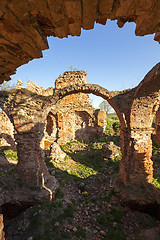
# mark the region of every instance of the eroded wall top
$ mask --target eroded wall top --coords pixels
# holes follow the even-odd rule
[[[82,85],[87,83],[87,73],[88,72],[80,70],[82,71],[69,71],[65,72],[56,79],[55,84],[55,89],[57,90],[74,85]],[[89,95],[79,92],[80,93],[73,94],[65,97],[57,102],[56,106],[62,109],[62,105],[63,106],[64,111],[66,106],[67,107],[71,108],[72,104],[74,107],[78,106],[78,108],[82,107],[93,110],[93,108],[91,104]]]
[[[117,23],[119,27],[122,27],[127,21],[136,23],[136,35],[141,36],[148,34],[157,33],[155,36],[155,40],[160,41],[160,1],[154,0],[91,0],[93,1],[85,0],[60,0],[56,1],[50,0],[28,0],[24,1],[16,0],[1,0],[0,15],[0,83],[10,80],[10,75],[15,74],[16,68],[28,62],[33,59],[42,57],[42,50],[48,49],[47,36],[53,36],[61,38],[67,37],[68,35],[75,36],[80,36],[81,32],[81,27],[87,30],[93,28],[95,22],[105,25],[108,18],[112,20],[117,19]]]
[[[53,92],[73,85],[82,85],[87,83],[87,72],[82,70],[80,71],[67,71],[62,74],[64,75],[60,75],[55,81],[55,88],[51,87],[50,87],[45,90],[44,88],[29,80],[27,85],[27,89],[30,91],[35,93],[39,95],[48,96],[53,95]],[[91,104],[89,95],[80,92],[75,94],[74,94],[67,96],[66,96],[62,99],[59,100],[56,105],[56,109],[62,109],[65,111],[66,111],[65,107],[67,107],[71,108],[71,106],[74,106],[75,109],[76,105],[78,108],[82,107],[93,110],[93,108]],[[16,87],[17,89],[19,86],[19,79]],[[21,87],[23,87],[22,84]]]

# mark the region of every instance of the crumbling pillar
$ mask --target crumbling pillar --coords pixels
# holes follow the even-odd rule
[[[57,189],[58,185],[57,181],[52,175],[51,177],[49,173],[45,163],[45,158],[43,151],[40,146],[40,142],[43,138],[45,121],[46,117],[42,110],[44,103],[46,99],[27,90],[22,88],[15,89],[10,95],[10,92],[6,92],[8,102],[3,107],[11,121],[14,127],[14,137],[17,144],[18,163],[16,167],[17,178],[24,184],[31,186],[35,186],[40,187],[43,185],[42,182],[49,182],[52,184],[53,190]]]
[[[27,184],[27,183],[34,186],[41,186],[42,184],[42,173],[44,174],[44,178],[47,179],[49,176],[49,174],[45,163],[44,154],[43,150],[40,147],[40,142],[43,132],[41,133],[35,129],[34,130],[33,132],[29,131],[30,132],[19,133],[15,135],[15,138],[17,143],[17,147],[18,163],[16,169],[19,178],[22,182]]]
[[[141,128],[132,129],[128,128],[123,128],[125,129],[121,129],[121,143],[122,159],[120,163],[119,176],[120,180],[126,185],[130,185],[139,182],[145,182],[152,183],[153,179],[153,166],[152,168],[153,163],[150,158],[151,158],[152,154],[152,142],[151,138],[152,128],[145,129]]]

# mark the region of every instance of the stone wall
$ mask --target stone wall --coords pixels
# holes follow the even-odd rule
[[[50,110],[46,118],[46,123],[44,127],[44,136],[41,142],[41,147],[44,149],[49,147],[53,141],[57,141],[61,145],[75,139],[80,140],[90,140],[100,135],[105,131],[106,123],[106,115],[105,111],[101,110],[95,110],[91,104],[89,95],[80,92],[65,97],[57,102]],[[87,82],[86,75],[87,77],[87,72],[83,71],[68,71],[61,75],[57,78],[55,82],[55,88],[51,87],[45,90],[44,88],[36,84],[31,81],[28,82],[27,89],[32,92],[44,96],[49,96],[53,94],[53,92],[72,85],[81,84],[86,84]],[[12,149],[14,144],[14,129],[12,124],[6,114],[3,111],[0,115],[0,119],[3,124],[1,125],[0,129],[1,133],[0,146],[8,145],[11,144],[11,138],[12,140]],[[22,81],[18,80],[16,88],[18,89],[23,88]],[[6,139],[8,142],[7,144]]]
[[[85,93],[92,93],[105,99],[115,109],[120,121],[120,130],[121,144],[122,160],[120,161],[118,181],[116,183],[116,191],[121,192],[124,198],[125,202],[131,201],[132,206],[137,203],[146,207],[153,205],[160,204],[160,191],[152,185],[153,179],[153,164],[151,160],[152,150],[152,142],[151,138],[153,118],[159,106],[160,82],[160,63],[159,63],[151,69],[137,87],[122,91],[109,91],[104,88],[94,84],[68,85],[70,86],[58,90],[54,89],[52,96],[45,96],[36,94],[24,88],[13,89],[10,91],[0,91],[0,106],[7,114],[14,124],[15,130],[15,137],[17,144],[18,162],[16,169],[19,179],[25,183],[32,185],[41,186],[42,174],[47,183],[51,177],[45,164],[45,160],[43,152],[40,146],[40,142],[44,134],[44,130],[48,113],[57,111],[56,103],[68,95],[75,94],[80,92]],[[64,128],[63,114],[60,113],[61,119],[61,128]],[[54,178],[55,187],[54,192],[57,188],[57,182]],[[51,133],[52,125],[48,127],[50,135]],[[69,109],[67,105],[66,110]]]
[[[67,96],[57,102],[53,109],[50,112],[48,116],[47,126],[50,124],[52,125],[53,133],[49,135],[52,136],[52,143],[57,137],[57,142],[61,145],[75,139],[80,140],[90,140],[97,136],[101,134],[105,131],[106,123],[106,112],[98,110],[103,114],[103,119],[101,123],[99,122],[100,116],[97,110],[94,109],[91,104],[89,95],[81,92]],[[58,77],[55,82],[55,90],[59,90],[63,88],[71,86],[80,84],[82,85],[87,83],[86,75],[87,77],[87,72],[83,71],[68,71]],[[44,138],[46,142],[50,139],[47,132],[47,127],[46,128],[45,134]],[[57,131],[54,129],[57,124]],[[52,114],[52,118],[48,117]]]

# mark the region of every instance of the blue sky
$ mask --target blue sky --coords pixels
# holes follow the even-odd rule
[[[155,37],[153,35],[149,35],[142,37],[135,36],[135,23],[126,23],[122,29],[119,29],[115,21],[108,20],[106,25],[104,26],[95,23],[95,29],[87,31],[83,30],[80,37],[73,37],[69,36],[68,38],[61,39],[50,37],[48,40],[50,48],[47,50],[43,51],[43,58],[34,60],[18,68],[17,73],[11,77],[14,83],[17,79],[21,79],[26,87],[28,80],[31,80],[45,88],[52,86],[54,87],[54,82],[57,77],[72,66],[78,70],[83,70],[87,71],[87,83],[96,83],[110,90],[121,90],[134,87],[138,84],[152,67],[160,61],[160,45],[152,39]],[[98,106],[102,99],[95,96],[91,96],[94,107],[98,107]]]

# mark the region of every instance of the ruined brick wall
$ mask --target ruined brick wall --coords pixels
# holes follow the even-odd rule
[[[115,110],[119,118],[121,126],[120,129],[122,158],[119,168],[119,177],[116,191],[120,188],[124,188],[128,191],[130,189],[130,196],[131,200],[137,201],[148,206],[149,203],[144,194],[146,192],[153,204],[159,203],[159,193],[157,197],[157,192],[151,183],[153,182],[153,164],[151,160],[152,150],[152,144],[151,137],[153,117],[159,106],[160,82],[160,62],[157,65],[153,67],[136,88],[120,91],[109,91],[95,84],[71,85],[68,87],[58,90],[53,90],[53,95],[49,96],[45,96],[36,94],[23,88],[13,89],[10,91],[0,91],[0,107],[7,111],[8,115],[14,123],[16,133],[15,138],[17,143],[18,161],[16,169],[19,177],[23,182],[27,182],[31,185],[40,186],[41,180],[41,174],[45,173],[46,180],[50,178],[47,168],[45,164],[44,153],[40,147],[40,141],[44,135],[45,120],[47,120],[47,114],[50,113],[56,114],[58,120],[59,128],[62,132],[65,128],[65,124],[63,110],[62,112],[58,112],[56,104],[59,100],[68,95],[80,92],[85,93],[92,93],[103,98],[108,101]],[[52,135],[52,129],[53,127],[51,115],[48,121],[51,124],[47,127],[49,135]],[[74,109],[74,111],[85,112],[84,108],[79,108],[79,110]],[[64,111],[65,114],[70,109],[68,104]],[[99,112],[97,122],[103,122],[100,119],[101,114]],[[136,186],[136,196],[134,191],[131,190],[133,186]],[[88,124],[89,120],[84,120],[84,124]],[[78,117],[85,118],[81,116],[78,112]],[[142,189],[141,194],[137,189]],[[124,199],[126,194],[123,192]]]
[[[52,114],[54,117],[50,124],[56,126],[57,124],[57,130],[56,132],[52,125],[53,133],[49,135],[47,132],[47,127],[44,135],[44,145],[42,142],[41,145],[47,146],[57,138],[57,142],[61,145],[75,139],[80,140],[90,140],[96,136],[100,135],[105,130],[106,124],[106,113],[103,111],[101,118],[104,118],[100,124],[99,118],[95,110],[91,104],[89,95],[80,92],[72,95],[66,96],[57,102],[57,103],[53,110]],[[61,75],[56,79],[55,84],[55,91],[72,85],[86,84],[87,82],[86,75],[87,77],[87,71],[67,71],[62,75]],[[48,127],[49,125],[50,117],[47,122]]]
[[[50,146],[52,142],[57,141],[61,145],[75,139],[82,140],[89,140],[97,136],[102,134],[105,130],[106,124],[106,115],[105,111],[99,110],[94,109],[91,104],[89,95],[84,93],[79,92],[79,93],[69,95],[58,101],[57,104],[52,106],[50,111],[46,119],[46,123],[44,129],[44,134],[43,138],[41,142],[41,148],[44,149]],[[61,75],[57,78],[55,82],[55,90],[52,86],[45,90],[44,88],[38,85],[31,81],[28,82],[27,89],[30,91],[43,96],[48,96],[53,95],[53,92],[72,85],[85,84],[87,83],[86,75],[87,77],[87,72],[83,71],[68,71]],[[0,118],[2,121],[1,131],[4,135],[13,140],[13,146],[14,142],[13,133],[14,131],[13,126],[7,116],[2,112],[3,119]],[[23,88],[22,80],[18,80],[16,88],[19,89]],[[6,144],[4,138],[1,138],[0,146]]]
[[[82,140],[89,140],[96,136],[100,135],[105,131],[106,123],[106,112],[99,110],[99,112],[93,108],[91,104],[89,95],[80,92],[72,95],[66,96],[57,102],[56,105],[52,108],[47,117],[46,122],[44,133],[44,136],[41,142],[41,146],[43,149],[49,147],[53,141],[57,141],[61,145],[75,139]],[[76,85],[82,85],[87,83],[87,71],[67,71],[56,79],[55,84],[55,89],[51,87],[46,90],[45,89],[30,81],[27,86],[27,89],[38,94],[46,96],[52,95],[54,91],[62,89],[69,86]]]
[[[87,78],[86,80],[87,72],[85,71],[66,71],[68,72],[64,72],[64,74],[59,76],[60,77],[56,79],[55,84],[55,89],[61,89],[69,86],[79,84],[77,85],[86,84],[87,82]],[[71,105],[81,107],[85,107],[88,109],[92,109],[93,107],[91,106],[90,99],[88,94],[80,93],[81,92],[67,96],[60,100],[59,100],[57,104],[56,103],[57,108],[62,108],[62,106],[66,106],[65,107],[69,106],[69,108],[72,108]]]
[[[27,85],[27,89],[32,92],[37,93],[35,94],[46,96],[53,95],[53,87],[50,87],[45,90],[44,88],[36,84],[30,80],[29,80]]]

